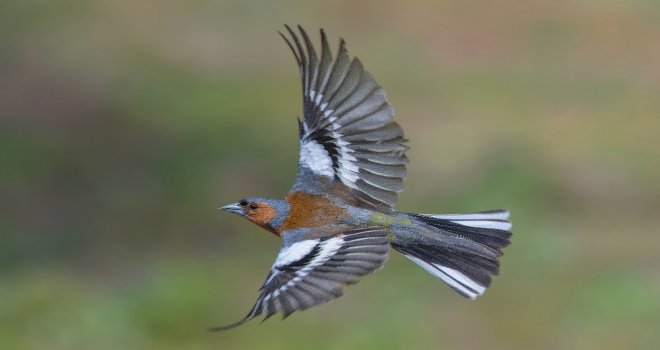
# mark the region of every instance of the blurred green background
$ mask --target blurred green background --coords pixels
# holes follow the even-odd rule
[[[27,0],[0,3],[0,349],[657,349],[660,345],[660,52],[660,3],[653,0],[617,1],[330,1],[315,3],[304,1],[49,1]],[[301,114],[300,86],[292,54],[276,33],[286,23],[303,25],[318,39],[317,28],[324,27],[334,44],[341,36],[385,88],[411,143],[409,174],[398,208],[403,211],[442,213],[511,208],[514,225],[513,244],[505,250],[501,272],[486,295],[474,302],[466,301],[417,266],[394,253],[385,268],[349,290],[347,296],[281,322],[275,318],[259,326],[258,321],[224,334],[206,333],[205,328],[238,320],[250,309],[279,245],[278,239],[244,220],[216,210],[218,206],[252,195],[283,197],[293,180],[297,162],[297,116]]]

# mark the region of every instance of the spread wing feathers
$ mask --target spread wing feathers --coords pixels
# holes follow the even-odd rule
[[[357,229],[332,237],[299,241],[281,249],[269,274],[260,290],[261,292],[255,304],[248,314],[241,321],[225,326],[212,328],[213,331],[221,331],[239,326],[260,315],[266,316],[264,320],[279,312],[286,318],[295,311],[307,309],[318,304],[324,303],[343,295],[343,286],[357,283],[361,277],[368,274],[381,267],[386,260],[389,249],[388,233],[381,227],[370,227]]]
[[[293,52],[301,72],[304,106],[304,118],[300,125],[300,167],[319,175],[333,178],[352,188],[365,203],[375,207],[392,207],[397,200],[398,194],[403,188],[402,184],[408,160],[405,155],[406,148],[402,128],[393,121],[394,111],[383,90],[363,67],[358,58],[350,59],[342,39],[334,62],[325,33],[321,30],[321,50],[319,58],[305,30],[298,26],[302,41],[290,27],[286,26],[291,39],[280,33]]]

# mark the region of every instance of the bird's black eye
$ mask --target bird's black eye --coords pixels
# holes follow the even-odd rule
[[[247,200],[244,199],[240,201],[239,204],[241,206],[247,206],[248,204]]]
[[[258,207],[258,205],[254,203],[250,204],[249,208],[253,210],[257,209]]]

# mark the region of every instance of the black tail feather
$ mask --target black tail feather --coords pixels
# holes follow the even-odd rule
[[[482,294],[491,283],[492,276],[499,273],[499,258],[502,254],[501,249],[509,245],[511,234],[507,211],[498,210],[471,214],[437,215],[409,214],[411,218],[430,226],[436,234],[418,239],[395,241],[391,246],[435,276],[441,279],[460,294],[468,298],[473,299]]]

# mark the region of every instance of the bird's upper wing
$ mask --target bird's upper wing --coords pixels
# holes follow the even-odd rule
[[[302,78],[304,119],[300,124],[300,148],[299,173],[294,189],[300,189],[315,185],[306,183],[311,178],[302,175],[309,172],[317,176],[329,177],[351,188],[363,204],[375,207],[388,209],[393,207],[403,186],[407,161],[402,128],[394,120],[394,110],[387,100],[385,93],[357,58],[350,60],[343,40],[341,39],[337,56],[333,59],[324,31],[321,30],[321,51],[319,57],[305,31],[299,26],[302,42],[291,28],[286,26],[292,40],[280,33],[292,50],[300,69]]]
[[[357,283],[361,277],[370,273],[382,266],[386,259],[389,249],[389,242],[386,229],[379,227],[368,227],[347,231],[335,236],[328,236],[317,239],[300,240],[291,244],[283,245],[254,305],[250,312],[240,321],[230,325],[210,329],[218,332],[239,326],[260,315],[266,316],[264,320],[280,311],[285,317],[298,310],[303,310],[339,297],[343,294],[343,286]]]

